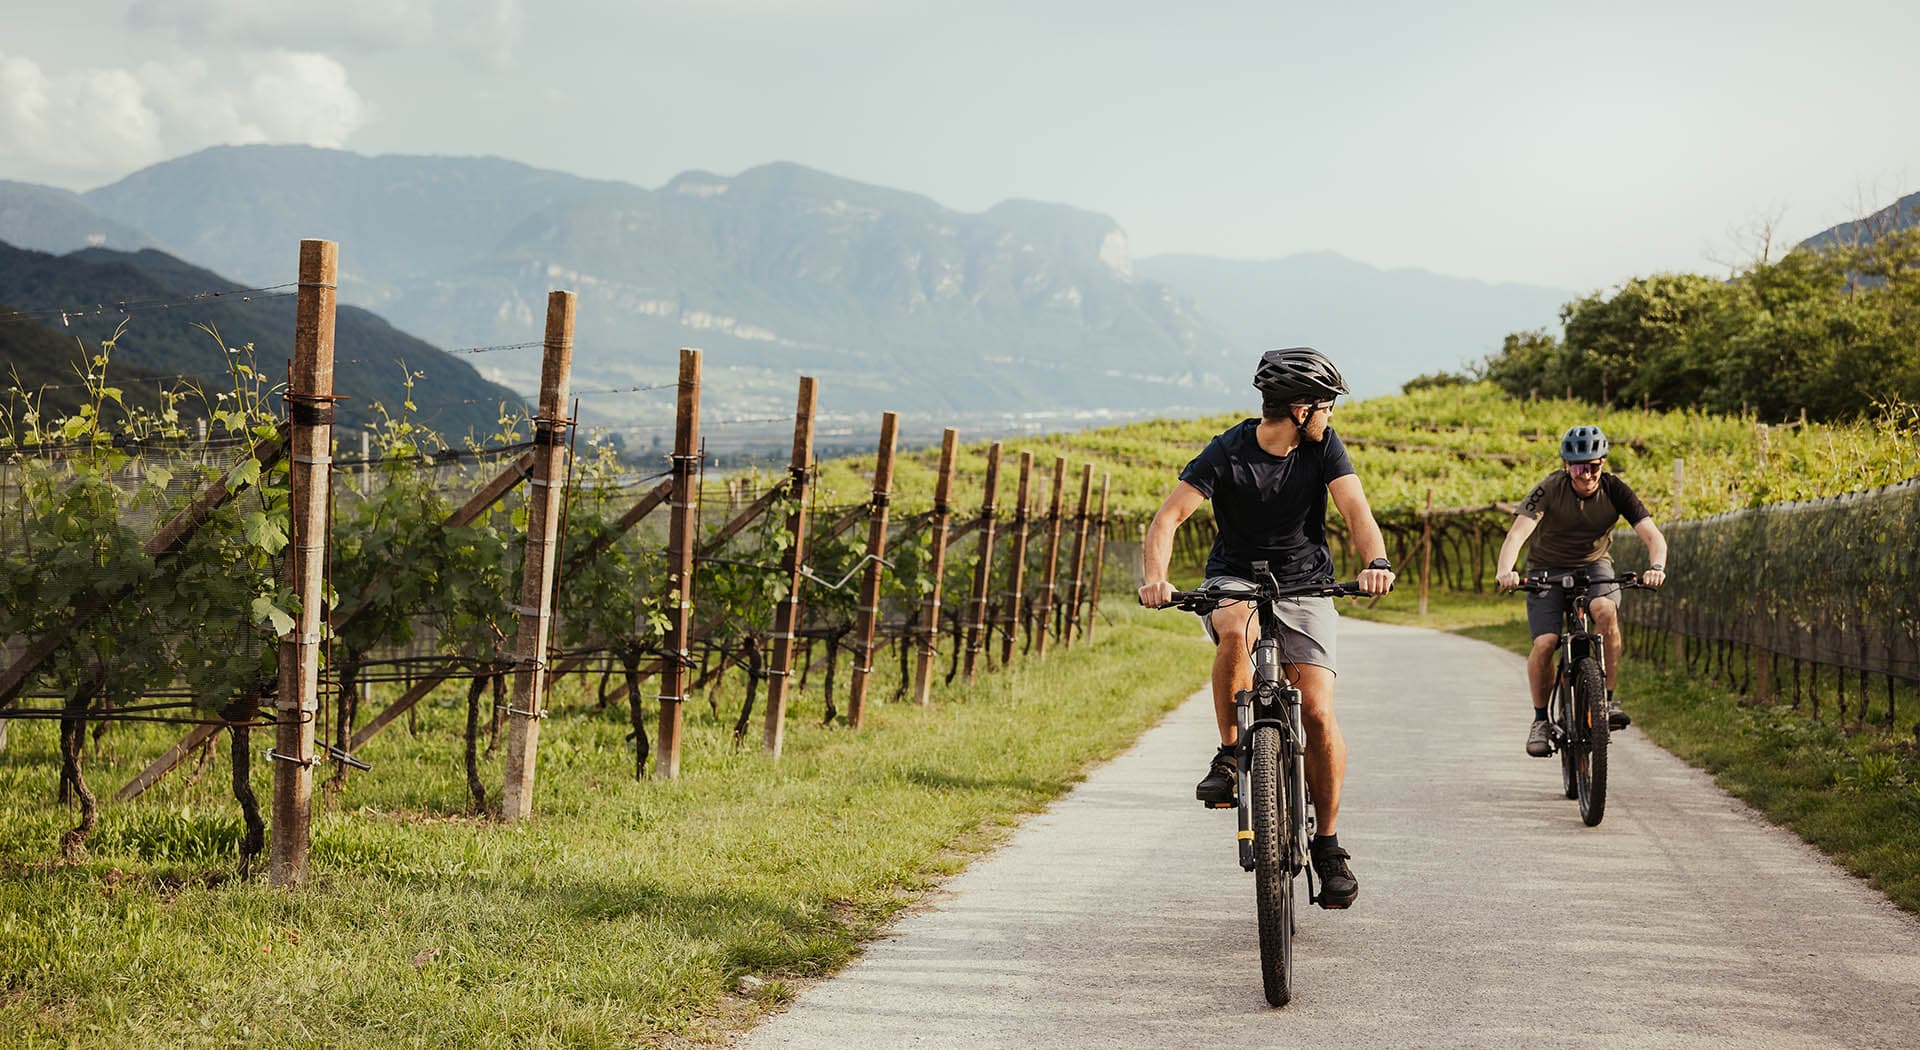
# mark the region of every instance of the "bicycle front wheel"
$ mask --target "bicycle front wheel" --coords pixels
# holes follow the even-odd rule
[[[1293,828],[1286,801],[1285,743],[1277,727],[1261,725],[1252,730],[1250,745],[1250,812],[1254,844],[1259,940],[1265,997],[1271,1006],[1285,1006],[1291,999],[1291,958],[1294,923],[1294,882],[1291,864],[1292,844],[1288,840]]]
[[[1576,662],[1573,675],[1573,707],[1576,731],[1584,741],[1575,751],[1578,768],[1578,804],[1583,822],[1589,827],[1598,825],[1604,817],[1607,785],[1609,730],[1605,700],[1604,676],[1597,660],[1590,657]]]

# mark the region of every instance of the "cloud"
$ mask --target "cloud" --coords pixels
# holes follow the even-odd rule
[[[123,169],[157,160],[162,149],[159,119],[145,104],[143,87],[130,72],[118,70],[85,70],[53,77],[29,59],[0,52],[0,160],[22,162],[36,169],[83,171]]]
[[[312,52],[269,51],[229,56],[216,67],[198,58],[172,63],[147,63],[130,70],[83,69],[51,74],[30,59],[0,53],[0,163],[46,173],[61,182],[90,177],[112,177],[165,158],[216,144],[269,142],[341,147],[366,122],[368,107],[350,83],[345,67],[329,56]]]

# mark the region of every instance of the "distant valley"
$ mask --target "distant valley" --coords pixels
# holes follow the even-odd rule
[[[341,242],[341,300],[375,311],[399,328],[441,348],[520,343],[538,338],[547,290],[566,287],[581,293],[575,376],[590,421],[655,427],[671,403],[667,391],[632,391],[670,380],[678,346],[704,347],[710,420],[773,418],[790,412],[795,375],[818,374],[826,416],[862,433],[882,407],[903,411],[911,429],[951,420],[974,434],[1069,427],[1146,415],[1184,415],[1252,406],[1245,374],[1259,348],[1310,341],[1339,356],[1362,395],[1388,392],[1413,375],[1484,356],[1507,331],[1550,324],[1567,291],[1459,280],[1417,271],[1382,271],[1325,252],[1257,263],[1165,255],[1135,262],[1115,220],[1062,205],[1010,200],[980,213],[959,213],[913,193],[862,184],[791,164],[771,164],[728,177],[690,171],[657,189],[570,176],[497,159],[381,156],[290,146],[218,147],[153,166],[84,195],[0,181],[0,240],[42,250],[157,247],[249,286],[289,281],[298,239],[322,235]],[[536,382],[537,352],[510,351],[467,358],[486,377],[527,392]]]

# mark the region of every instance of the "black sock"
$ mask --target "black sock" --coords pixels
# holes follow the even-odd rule
[[[1533,720],[1536,722],[1543,722],[1547,721],[1547,708],[1537,707],[1534,710],[1534,716]]]
[[[1610,688],[1607,691],[1607,698],[1610,703],[1614,700],[1614,689]]]
[[[1338,839],[1337,834],[1333,835],[1322,836],[1316,834],[1313,839],[1311,846],[1312,849],[1325,849],[1338,848]]]

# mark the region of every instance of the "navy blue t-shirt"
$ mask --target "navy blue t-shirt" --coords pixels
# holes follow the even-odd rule
[[[1205,575],[1250,578],[1254,560],[1264,560],[1281,585],[1333,580],[1334,564],[1325,539],[1325,517],[1329,482],[1355,472],[1345,448],[1330,425],[1319,443],[1303,439],[1288,456],[1274,456],[1260,447],[1255,436],[1259,420],[1250,418],[1217,436],[1179,475],[1211,500],[1218,533],[1207,563]]]

